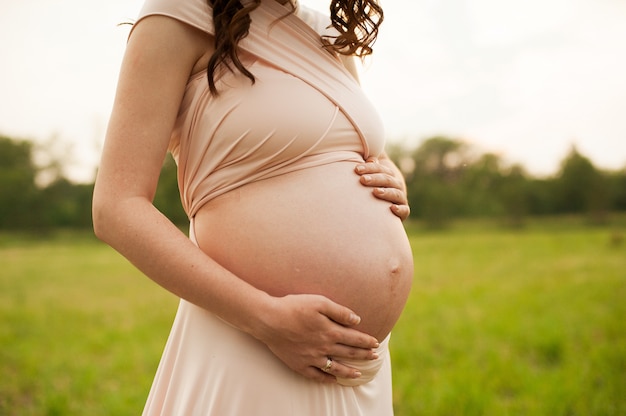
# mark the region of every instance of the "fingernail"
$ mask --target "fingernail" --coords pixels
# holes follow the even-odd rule
[[[365,175],[364,174],[363,179],[366,182],[370,182],[372,178],[371,177],[370,175]]]
[[[376,188],[377,193],[381,195],[385,193],[385,188]]]
[[[363,172],[365,171],[365,167],[361,165],[359,165],[356,167],[356,171],[359,173]]]
[[[358,371],[356,371],[353,373],[353,377],[356,378],[358,378],[362,376],[362,373]]]
[[[380,357],[379,356],[377,353],[373,353],[372,358],[373,356],[372,360],[376,360]]]
[[[354,314],[351,314],[350,317],[350,322],[351,322],[356,325],[356,324],[360,323],[361,318],[358,316]]]

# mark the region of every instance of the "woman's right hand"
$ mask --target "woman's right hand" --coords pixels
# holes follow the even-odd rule
[[[373,350],[378,347],[377,339],[353,328],[360,323],[360,318],[348,308],[333,302],[324,296],[299,294],[272,298],[272,304],[268,312],[260,317],[262,323],[255,332],[255,336],[267,345],[272,352],[290,368],[305,377],[322,382],[336,382],[336,377],[347,378],[358,378],[361,374],[355,369],[341,364],[341,358],[368,360],[378,358]],[[333,364],[327,372],[320,370],[326,366],[329,357]]]

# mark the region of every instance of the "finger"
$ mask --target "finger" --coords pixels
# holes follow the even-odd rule
[[[382,173],[387,174],[393,176],[394,172],[387,166],[376,163],[370,162],[362,163],[355,166],[355,172],[360,175],[371,173]]]
[[[372,350],[378,348],[379,344],[378,340],[374,337],[356,329],[343,327],[338,327],[337,330],[332,331],[325,334],[326,342],[330,342],[329,346],[323,350],[325,354],[331,356],[340,356],[346,358],[370,359],[372,356]]]
[[[321,313],[333,321],[341,325],[346,326],[354,326],[360,323],[361,319],[358,315],[348,308],[340,305],[326,298],[324,298],[319,310]]]
[[[391,211],[403,221],[407,219],[409,217],[410,213],[410,207],[407,205],[400,205],[392,204],[390,207]]]
[[[335,376],[329,373],[323,372],[320,368],[316,367],[308,367],[307,369],[297,372],[307,378],[318,382],[327,383],[336,383],[337,381]]]
[[[339,361],[346,360],[344,359],[353,360],[361,360],[365,361],[374,360],[378,358],[378,354],[372,349],[355,348],[345,345],[337,344],[330,349],[331,353],[327,354]]]
[[[372,192],[373,192],[374,196],[382,200],[390,202],[396,205],[406,205],[407,201],[406,194],[402,191],[398,189],[394,188],[374,188]]]
[[[383,173],[371,173],[369,174],[365,174],[360,176],[360,182],[364,185],[371,187],[385,187],[389,188],[402,189],[402,185],[399,179],[391,175]]]
[[[319,310],[324,315],[341,326],[337,328],[329,334],[334,344],[339,344],[354,348],[365,349],[377,348],[379,344],[376,338],[355,329],[349,327],[360,324],[360,317],[348,308],[342,306],[327,299]]]
[[[325,361],[323,365],[318,369],[322,372],[328,375],[335,377],[354,379],[358,378],[362,376],[362,374],[359,370],[345,365],[339,361],[330,359],[330,362]],[[327,363],[331,365],[329,367]]]
[[[308,367],[302,370],[293,370],[307,378],[318,382],[327,383],[337,383],[337,377],[344,378],[353,379],[361,377],[362,373],[358,369],[350,367],[338,361],[333,359],[329,368],[327,370],[327,357],[320,358],[320,365]]]

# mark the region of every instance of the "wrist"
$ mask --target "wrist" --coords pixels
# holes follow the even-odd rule
[[[277,311],[277,298],[261,291],[261,295],[258,300],[254,302],[254,306],[250,307],[247,317],[241,325],[240,329],[255,338],[263,342],[266,340],[274,327],[273,320],[279,315]]]

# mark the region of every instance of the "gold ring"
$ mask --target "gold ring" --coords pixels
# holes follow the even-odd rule
[[[322,371],[328,373],[330,370],[332,366],[333,362],[331,358],[329,357],[327,357],[327,361],[325,367],[321,368]]]

